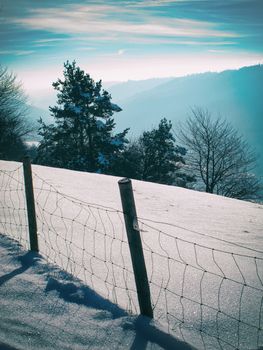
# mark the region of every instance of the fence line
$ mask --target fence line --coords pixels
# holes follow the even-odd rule
[[[3,233],[7,233],[16,240],[28,249],[29,246],[28,241],[28,237],[26,233],[28,229],[27,218],[27,212],[26,207],[24,187],[23,176],[23,168],[21,164],[20,166],[11,171],[5,170],[0,170],[0,210],[1,216],[0,225],[0,229]]]
[[[71,196],[64,195],[33,172],[37,185],[35,189],[36,197],[36,208],[39,233],[39,245],[44,249],[40,251],[48,260],[60,266],[66,271],[83,280],[97,292],[131,312],[138,313],[138,305],[134,280],[134,276],[129,258],[129,249],[125,231],[125,227],[122,212],[118,210],[108,209],[81,201]]]
[[[260,250],[249,248],[173,224],[169,224],[138,217],[138,222],[149,280],[154,317],[167,327],[168,331],[191,343],[195,333],[194,344],[199,349],[259,349],[263,342],[263,257]],[[138,313],[139,309],[127,238],[125,232],[124,213],[116,209],[82,201],[61,192],[33,171],[33,177],[40,252],[48,261],[60,266],[64,270],[79,278],[101,295],[132,313]],[[0,170],[0,227],[1,233],[9,235],[28,247],[26,209],[21,166],[11,172]],[[215,239],[220,243],[229,244],[231,248],[211,247],[177,235],[178,229]]]
[[[178,331],[183,338],[182,326],[197,330],[201,337],[201,346],[206,349],[204,336],[208,336],[214,340],[213,348],[223,349],[223,343],[233,349],[257,349],[262,341],[263,331],[263,284],[259,269],[263,272],[263,257],[253,257],[243,254],[236,254],[217,249],[207,247],[172,235],[139,220],[141,234],[143,239],[145,255],[149,258],[147,266],[150,270],[150,282],[155,317],[165,321],[169,330]],[[165,312],[162,311],[165,305]]]
[[[251,251],[255,253],[258,253],[263,254],[262,250],[255,249],[248,247],[220,238],[203,233],[197,231],[189,228],[184,227],[180,225],[159,221],[154,220],[140,217],[138,217],[139,220],[148,222],[159,225],[164,225],[167,227],[171,227],[175,229],[178,229],[201,236],[212,239],[219,242],[225,243],[228,245],[244,249],[247,251]]]

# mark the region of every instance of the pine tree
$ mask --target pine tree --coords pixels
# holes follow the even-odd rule
[[[119,176],[142,180],[143,166],[143,149],[141,144],[138,139],[135,139],[126,144],[124,150],[116,160],[113,165],[113,169],[112,174]]]
[[[123,149],[126,142],[125,137],[129,129],[126,129],[121,133],[113,135],[113,131],[115,124],[112,117],[114,113],[121,111],[121,108],[115,104],[111,103],[111,96],[107,91],[103,90],[101,81],[96,82],[87,74],[77,66],[74,60],[72,64],[67,61],[64,65],[64,80],[59,79],[53,83],[53,87],[58,91],[57,96],[57,106],[50,107],[50,111],[55,120],[55,124],[47,125],[41,121],[40,133],[42,140],[38,149],[37,163],[86,171],[107,173],[115,159]]]
[[[172,127],[172,123],[165,118],[160,121],[158,128],[143,133],[142,137],[139,140],[142,146],[143,152],[143,168],[142,179],[144,180],[166,184],[174,184],[175,172],[178,169],[177,162],[184,162],[182,154],[179,148],[176,147],[174,137],[171,131]]]
[[[186,187],[195,180],[185,172],[185,164],[184,157],[186,153],[186,149],[175,144],[175,140],[172,131],[172,124],[164,118],[159,123],[158,128],[154,128],[150,131],[146,131],[136,140],[134,140],[127,145],[119,158],[118,158],[115,169],[115,173],[120,176],[124,176],[146,181],[150,181],[165,184],[171,184]]]

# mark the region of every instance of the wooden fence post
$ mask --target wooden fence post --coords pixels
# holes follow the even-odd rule
[[[35,209],[34,194],[33,187],[32,174],[30,158],[27,155],[23,160],[24,181],[25,185],[26,200],[27,206],[27,213],[29,229],[30,249],[31,250],[37,252],[39,251],[38,244],[37,229],[36,216]]]
[[[148,317],[153,318],[153,312],[151,303],[150,290],[149,285],[143,252],[140,234],[138,226],[137,216],[131,181],[130,179],[125,178],[118,181],[124,215],[126,229],[134,273],[137,292],[140,310],[141,314]]]

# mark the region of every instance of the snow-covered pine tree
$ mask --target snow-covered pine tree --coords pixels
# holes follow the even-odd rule
[[[111,102],[111,96],[107,91],[103,90],[101,81],[96,82],[87,74],[77,66],[74,60],[71,64],[67,61],[64,65],[64,80],[59,79],[53,83],[53,87],[58,91],[57,96],[57,106],[50,107],[50,111],[55,120],[55,124],[47,125],[41,121],[40,131],[39,132],[42,137],[38,150],[37,162],[42,164],[86,171],[106,173],[111,164],[122,150],[126,141],[125,137],[129,129],[126,129],[120,134],[113,134],[113,130],[115,125],[112,115],[116,112],[121,111],[121,108]]]
[[[186,153],[186,149],[175,144],[175,139],[172,132],[172,123],[164,118],[159,123],[158,128],[154,128],[150,131],[146,131],[137,139],[129,143],[125,148],[122,154],[118,159],[116,163],[115,173],[120,176],[124,176],[142,180],[166,184],[171,184],[186,187],[195,179],[186,173],[184,157]]]
[[[160,121],[158,128],[153,128],[152,130],[143,132],[143,134],[137,138],[129,141],[125,146],[123,150],[112,164],[110,173],[119,176],[165,184],[180,186],[181,187],[192,188],[196,178],[191,173],[189,166],[185,160],[187,150],[183,147],[176,145],[172,130],[172,123],[165,118]]]
[[[184,163],[183,154],[180,148],[176,147],[174,137],[171,131],[172,127],[172,123],[165,118],[162,118],[157,128],[155,128],[150,131],[144,132],[139,141],[142,146],[143,152],[143,170],[142,179],[165,184],[174,184],[175,174],[179,167],[178,162]]]

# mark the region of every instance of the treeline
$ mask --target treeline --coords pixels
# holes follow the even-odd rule
[[[243,199],[254,199],[260,194],[260,184],[258,179],[254,176],[252,171],[256,161],[254,154],[246,143],[231,125],[220,118],[213,118],[207,110],[199,108],[192,109],[192,116],[188,118],[185,124],[181,125],[175,134],[171,121],[164,118],[160,120],[159,125],[148,131],[144,131],[137,139],[129,140],[129,127],[119,133],[114,132],[115,126],[113,115],[121,111],[119,106],[111,102],[111,96],[107,91],[103,90],[101,81],[96,82],[73,62],[66,62],[64,66],[63,79],[59,79],[52,84],[57,93],[57,105],[50,108],[50,112],[54,119],[54,124],[47,125],[40,119],[38,132],[41,137],[40,145],[28,147],[22,138],[31,131],[25,121],[26,114],[25,105],[25,98],[21,87],[16,81],[15,76],[11,74],[4,68],[0,68],[0,125],[1,129],[0,144],[0,159],[20,160],[25,153],[30,153],[33,160],[36,164],[128,177],[141,180],[198,189],[231,197]]]

